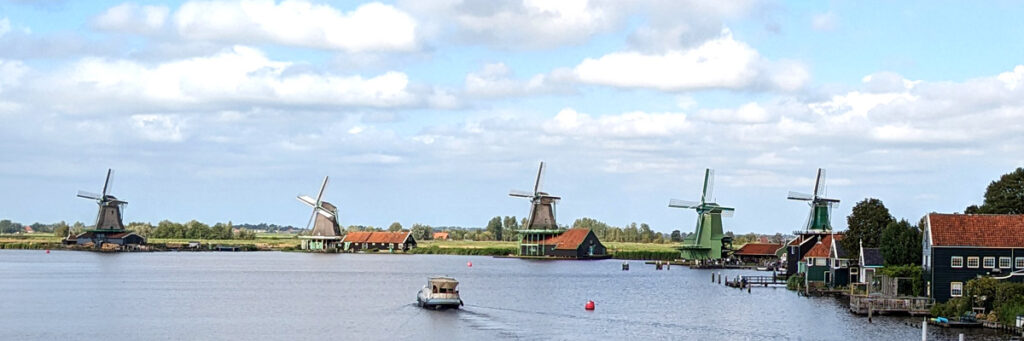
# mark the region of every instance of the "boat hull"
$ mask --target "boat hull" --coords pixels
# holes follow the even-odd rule
[[[457,297],[453,298],[447,298],[433,297],[423,289],[417,296],[417,302],[418,306],[429,309],[433,309],[437,310],[442,309],[450,309],[448,308],[457,309],[464,304],[461,299]]]

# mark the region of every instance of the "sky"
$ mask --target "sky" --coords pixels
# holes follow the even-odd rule
[[[530,190],[539,162],[547,164],[542,190],[561,197],[556,216],[561,225],[586,216],[617,226],[646,222],[656,231],[693,230],[695,212],[667,207],[669,199],[698,200],[705,168],[715,169],[715,201],[737,209],[724,228],[739,233],[786,233],[803,228],[809,208],[805,203],[786,199],[788,191],[812,192],[816,169],[825,168],[827,196],[841,200],[832,220],[842,230],[851,208],[865,198],[880,198],[895,217],[915,221],[928,212],[957,212],[981,202],[988,183],[1024,164],[1024,25],[1021,2],[825,1],[814,2],[657,0],[602,1],[478,0],[421,0],[386,2],[256,1],[143,1],[137,2],[0,0],[0,217],[20,222],[94,221],[96,204],[74,196],[78,190],[100,192],[107,168],[116,170],[110,193],[128,202],[124,220],[156,222],[161,220],[306,225],[311,209],[294,198],[300,194],[315,196],[324,176],[331,176],[324,198],[338,206],[342,225],[484,226],[492,216],[526,216],[528,200],[507,196],[510,189]]]

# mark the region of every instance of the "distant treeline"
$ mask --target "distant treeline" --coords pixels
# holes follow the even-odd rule
[[[149,223],[132,222],[125,228],[145,237],[151,238],[188,239],[256,239],[256,234],[253,230],[247,229],[236,229],[230,221],[226,223],[217,223],[211,226],[195,220],[184,223],[178,223],[165,220],[160,222],[155,226]]]

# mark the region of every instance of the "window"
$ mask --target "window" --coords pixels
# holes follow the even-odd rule
[[[970,268],[978,268],[979,266],[979,258],[977,257],[968,257],[967,260],[967,267]]]
[[[1000,257],[999,260],[999,268],[1007,269],[1011,268],[1011,258],[1009,257]]]
[[[962,268],[963,266],[963,257],[961,256],[955,256],[951,257],[951,267],[954,268]]]
[[[1024,257],[1017,257],[1015,260],[1015,267],[1018,269],[1024,269]]]
[[[950,296],[953,297],[961,297],[962,295],[962,282],[951,282],[950,285]]]
[[[825,266],[826,264],[826,259],[822,258],[815,258],[815,264],[818,266]]]
[[[986,268],[994,268],[996,264],[996,261],[995,257],[984,257],[983,262],[983,267]]]

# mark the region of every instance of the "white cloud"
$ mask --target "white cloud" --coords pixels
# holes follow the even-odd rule
[[[131,115],[133,132],[137,134],[142,138],[147,140],[159,142],[180,142],[184,140],[184,136],[183,131],[184,121],[179,117],[171,115],[145,114]]]
[[[553,84],[551,76],[542,74],[536,75],[524,81],[514,79],[512,71],[503,63],[486,64],[480,71],[468,73],[465,79],[465,89],[468,94],[481,97],[495,97],[520,96],[538,94],[550,94],[560,92],[569,92],[566,88]]]
[[[21,61],[0,59],[0,93],[4,92],[5,88],[16,87],[21,83],[23,77],[28,71],[28,67],[24,65]]]
[[[151,33],[161,30],[164,26],[169,15],[169,8],[165,6],[142,6],[132,3],[122,3],[122,4],[109,8],[93,20],[93,24],[97,27],[105,30],[136,33]]]
[[[287,45],[354,52],[411,51],[418,47],[415,18],[393,6],[374,2],[361,5],[352,11],[344,13],[328,5],[315,4],[302,0],[287,0],[277,3],[272,0],[243,0],[238,2],[216,1],[188,1],[174,13],[174,24],[179,34],[188,39],[216,41],[231,43],[269,42]]]
[[[688,122],[685,114],[677,113],[659,113],[631,112],[618,115],[606,115],[595,118],[587,114],[580,113],[570,108],[562,110],[543,126],[546,132],[568,136],[601,137],[632,138],[655,137],[662,137],[669,136],[686,131],[692,125]]]
[[[744,43],[734,40],[730,32],[725,31],[720,38],[706,42],[695,48],[684,50],[674,50],[659,54],[646,54],[638,52],[617,52],[605,55],[595,59],[589,57],[575,67],[574,71],[579,80],[585,83],[630,88],[650,88],[666,91],[683,91],[714,88],[737,89],[763,85],[759,83],[785,90],[794,90],[802,86],[808,78],[806,70],[798,63],[773,63],[763,60],[756,50]]]
[[[734,109],[708,109],[700,110],[695,116],[696,119],[710,122],[740,124],[749,124],[766,123],[772,120],[774,116],[756,102],[751,102]]]
[[[156,104],[201,106],[222,103],[244,103],[260,105],[364,106],[377,107],[393,107],[413,104],[417,98],[407,90],[409,78],[401,72],[389,72],[373,77],[325,75],[313,73],[287,72],[292,63],[271,60],[260,51],[252,48],[235,46],[208,57],[198,57],[172,61],[152,66],[126,60],[111,60],[96,58],[86,58],[74,64],[62,73],[52,75],[49,81],[65,89],[88,89],[89,93],[86,100],[106,99],[119,99],[127,101],[148,101]]]
[[[0,18],[0,37],[4,36],[6,33],[10,32],[11,28],[10,22],[8,18],[4,17],[5,18]]]
[[[811,20],[812,28],[819,31],[831,31],[835,30],[838,24],[838,16],[834,12],[828,11],[830,12],[821,13],[813,15]]]

